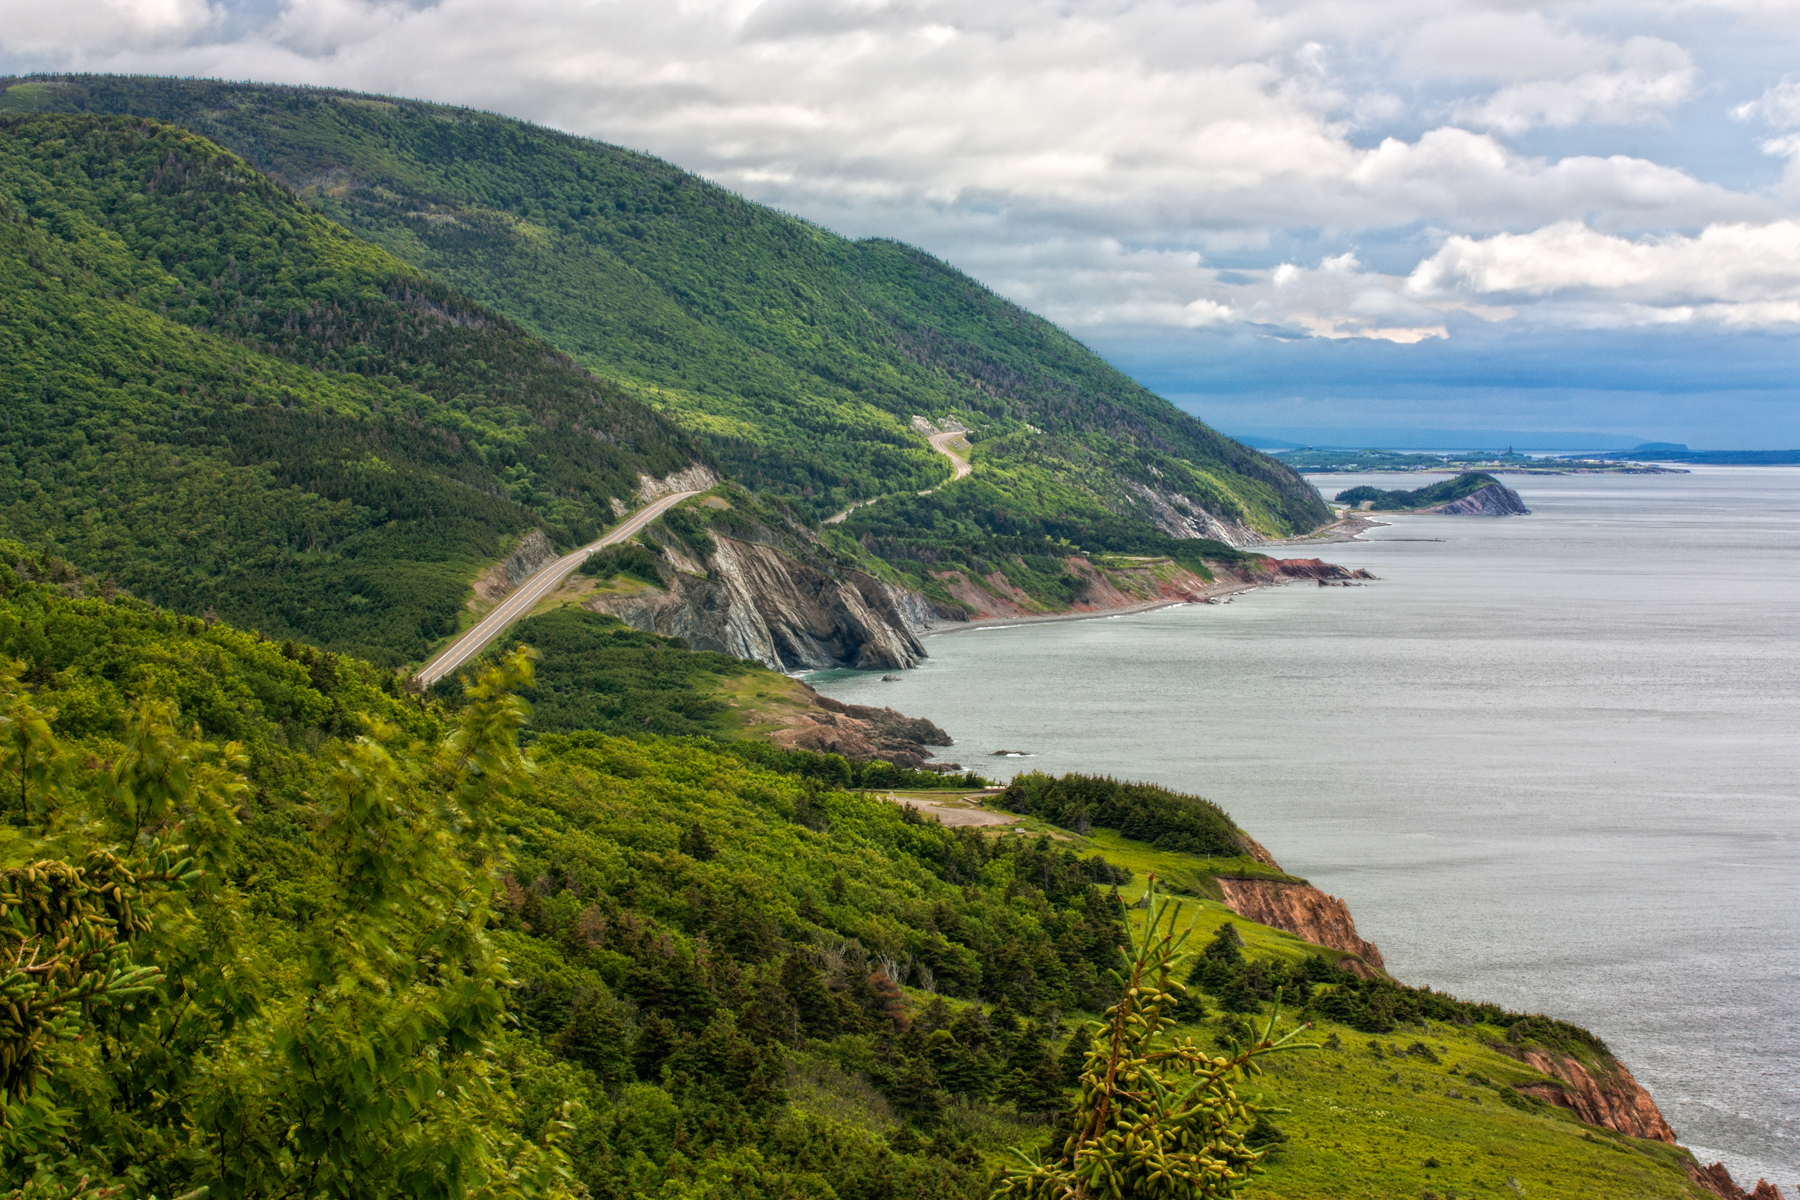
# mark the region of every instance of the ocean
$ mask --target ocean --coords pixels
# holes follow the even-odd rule
[[[1575,1021],[1605,1038],[1704,1162],[1723,1160],[1741,1184],[1800,1185],[1800,506],[1800,469],[1703,467],[1683,475],[1506,476],[1533,512],[1520,518],[1397,516],[1359,542],[1273,552],[1369,569],[1379,580],[1362,587],[1273,586],[1218,603],[1089,620],[966,630],[928,638],[929,662],[892,684],[866,673],[827,672],[810,678],[827,695],[932,718],[957,740],[942,756],[1001,779],[1023,770],[1100,772],[1154,781],[1213,798],[1293,872],[1344,898],[1397,979]],[[1438,476],[1317,476],[1327,495],[1351,486],[1418,487]],[[1029,751],[1028,759],[988,757],[999,749]]]

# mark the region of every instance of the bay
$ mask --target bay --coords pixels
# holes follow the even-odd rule
[[[895,684],[869,674],[823,673],[812,680],[827,695],[931,717],[958,741],[944,756],[999,778],[1021,770],[1100,772],[1157,781],[1218,800],[1290,870],[1343,897],[1398,979],[1576,1021],[1602,1035],[1653,1094],[1685,1144],[1726,1163],[1740,1181],[1800,1182],[1800,569],[1800,470],[1704,467],[1686,475],[1509,477],[1533,511],[1523,518],[1397,516],[1360,542],[1274,553],[1367,568],[1380,579],[1362,588],[1264,588],[1224,603],[1073,622],[971,629],[929,639],[930,660]],[[1368,475],[1318,478],[1328,494],[1349,486],[1416,487],[1433,479]],[[999,748],[1031,751],[1025,760],[987,757]]]

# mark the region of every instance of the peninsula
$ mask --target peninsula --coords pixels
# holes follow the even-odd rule
[[[1491,475],[1483,472],[1469,472],[1417,490],[1383,490],[1367,485],[1341,491],[1334,498],[1335,502],[1370,511],[1493,516],[1525,515],[1529,513],[1518,493],[1506,487]]]

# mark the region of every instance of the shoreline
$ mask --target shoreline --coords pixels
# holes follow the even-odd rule
[[[1266,587],[1299,582],[1301,577],[1277,575],[1255,580],[1217,579],[1195,592],[1179,596],[1165,596],[1128,605],[1103,609],[977,618],[965,621],[939,621],[915,635],[922,638],[978,629],[1097,619],[1142,613],[1185,604],[1220,603],[1222,599]],[[1361,535],[1369,530],[1391,524],[1359,513],[1347,513],[1338,520],[1310,534],[1270,541],[1260,546],[1242,548],[1252,553],[1270,549],[1339,544],[1361,541]]]
[[[973,630],[1073,621],[1091,620],[1135,614],[1183,605],[1220,603],[1220,597],[1229,597],[1266,587],[1300,582],[1296,577],[1279,577],[1255,582],[1238,581],[1206,589],[1198,600],[1185,597],[1166,597],[1125,606],[1082,612],[1069,612],[981,618],[960,622],[946,621],[938,623],[916,635],[922,638]]]
[[[1357,511],[1344,510],[1344,515],[1338,520],[1311,533],[1267,542],[1265,546],[1278,547],[1339,544],[1362,541],[1361,535],[1372,529],[1389,526],[1391,522],[1376,520]]]

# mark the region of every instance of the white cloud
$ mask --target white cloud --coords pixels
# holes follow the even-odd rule
[[[1788,77],[1766,91],[1759,99],[1736,106],[1731,115],[1740,120],[1758,119],[1779,130],[1800,128],[1800,78]]]
[[[178,46],[215,25],[218,14],[208,0],[84,0],[74,3],[43,3],[39,0],[0,0],[0,45],[15,53],[40,53],[75,60],[150,47]]]
[[[1790,327],[1800,323],[1800,222],[1789,219],[1760,224],[1736,223],[1710,226],[1696,236],[1673,235],[1632,239],[1601,233],[1576,222],[1563,222],[1524,234],[1502,234],[1487,238],[1453,237],[1411,273],[1405,292],[1427,303],[1554,301],[1538,313],[1591,326],[1703,323],[1749,328]]]
[[[1766,41],[1800,46],[1800,20],[1789,3],[1651,0],[1587,26],[1522,0],[992,0],[977,6],[942,0],[438,0],[286,0],[262,23],[220,0],[74,0],[58,6],[0,0],[0,51],[44,64],[332,84],[476,105],[651,151],[745,193],[852,234],[901,236],[946,256],[1012,297],[1074,327],[1255,324],[1326,337],[1441,337],[1446,305],[1497,315],[1555,297],[1531,293],[1488,307],[1466,286],[1427,296],[1408,287],[1410,263],[1438,246],[1481,245],[1577,224],[1597,237],[1646,239],[1707,228],[1768,227],[1791,214],[1797,192],[1746,193],[1710,182],[1643,150],[1539,156],[1519,152],[1508,139],[1539,126],[1586,131],[1677,114],[1706,84],[1674,29],[1682,13],[1734,11]],[[1413,229],[1414,258],[1373,271],[1363,242]],[[1739,112],[1780,130],[1800,87],[1784,84]],[[1221,279],[1214,258],[1254,264]]]

